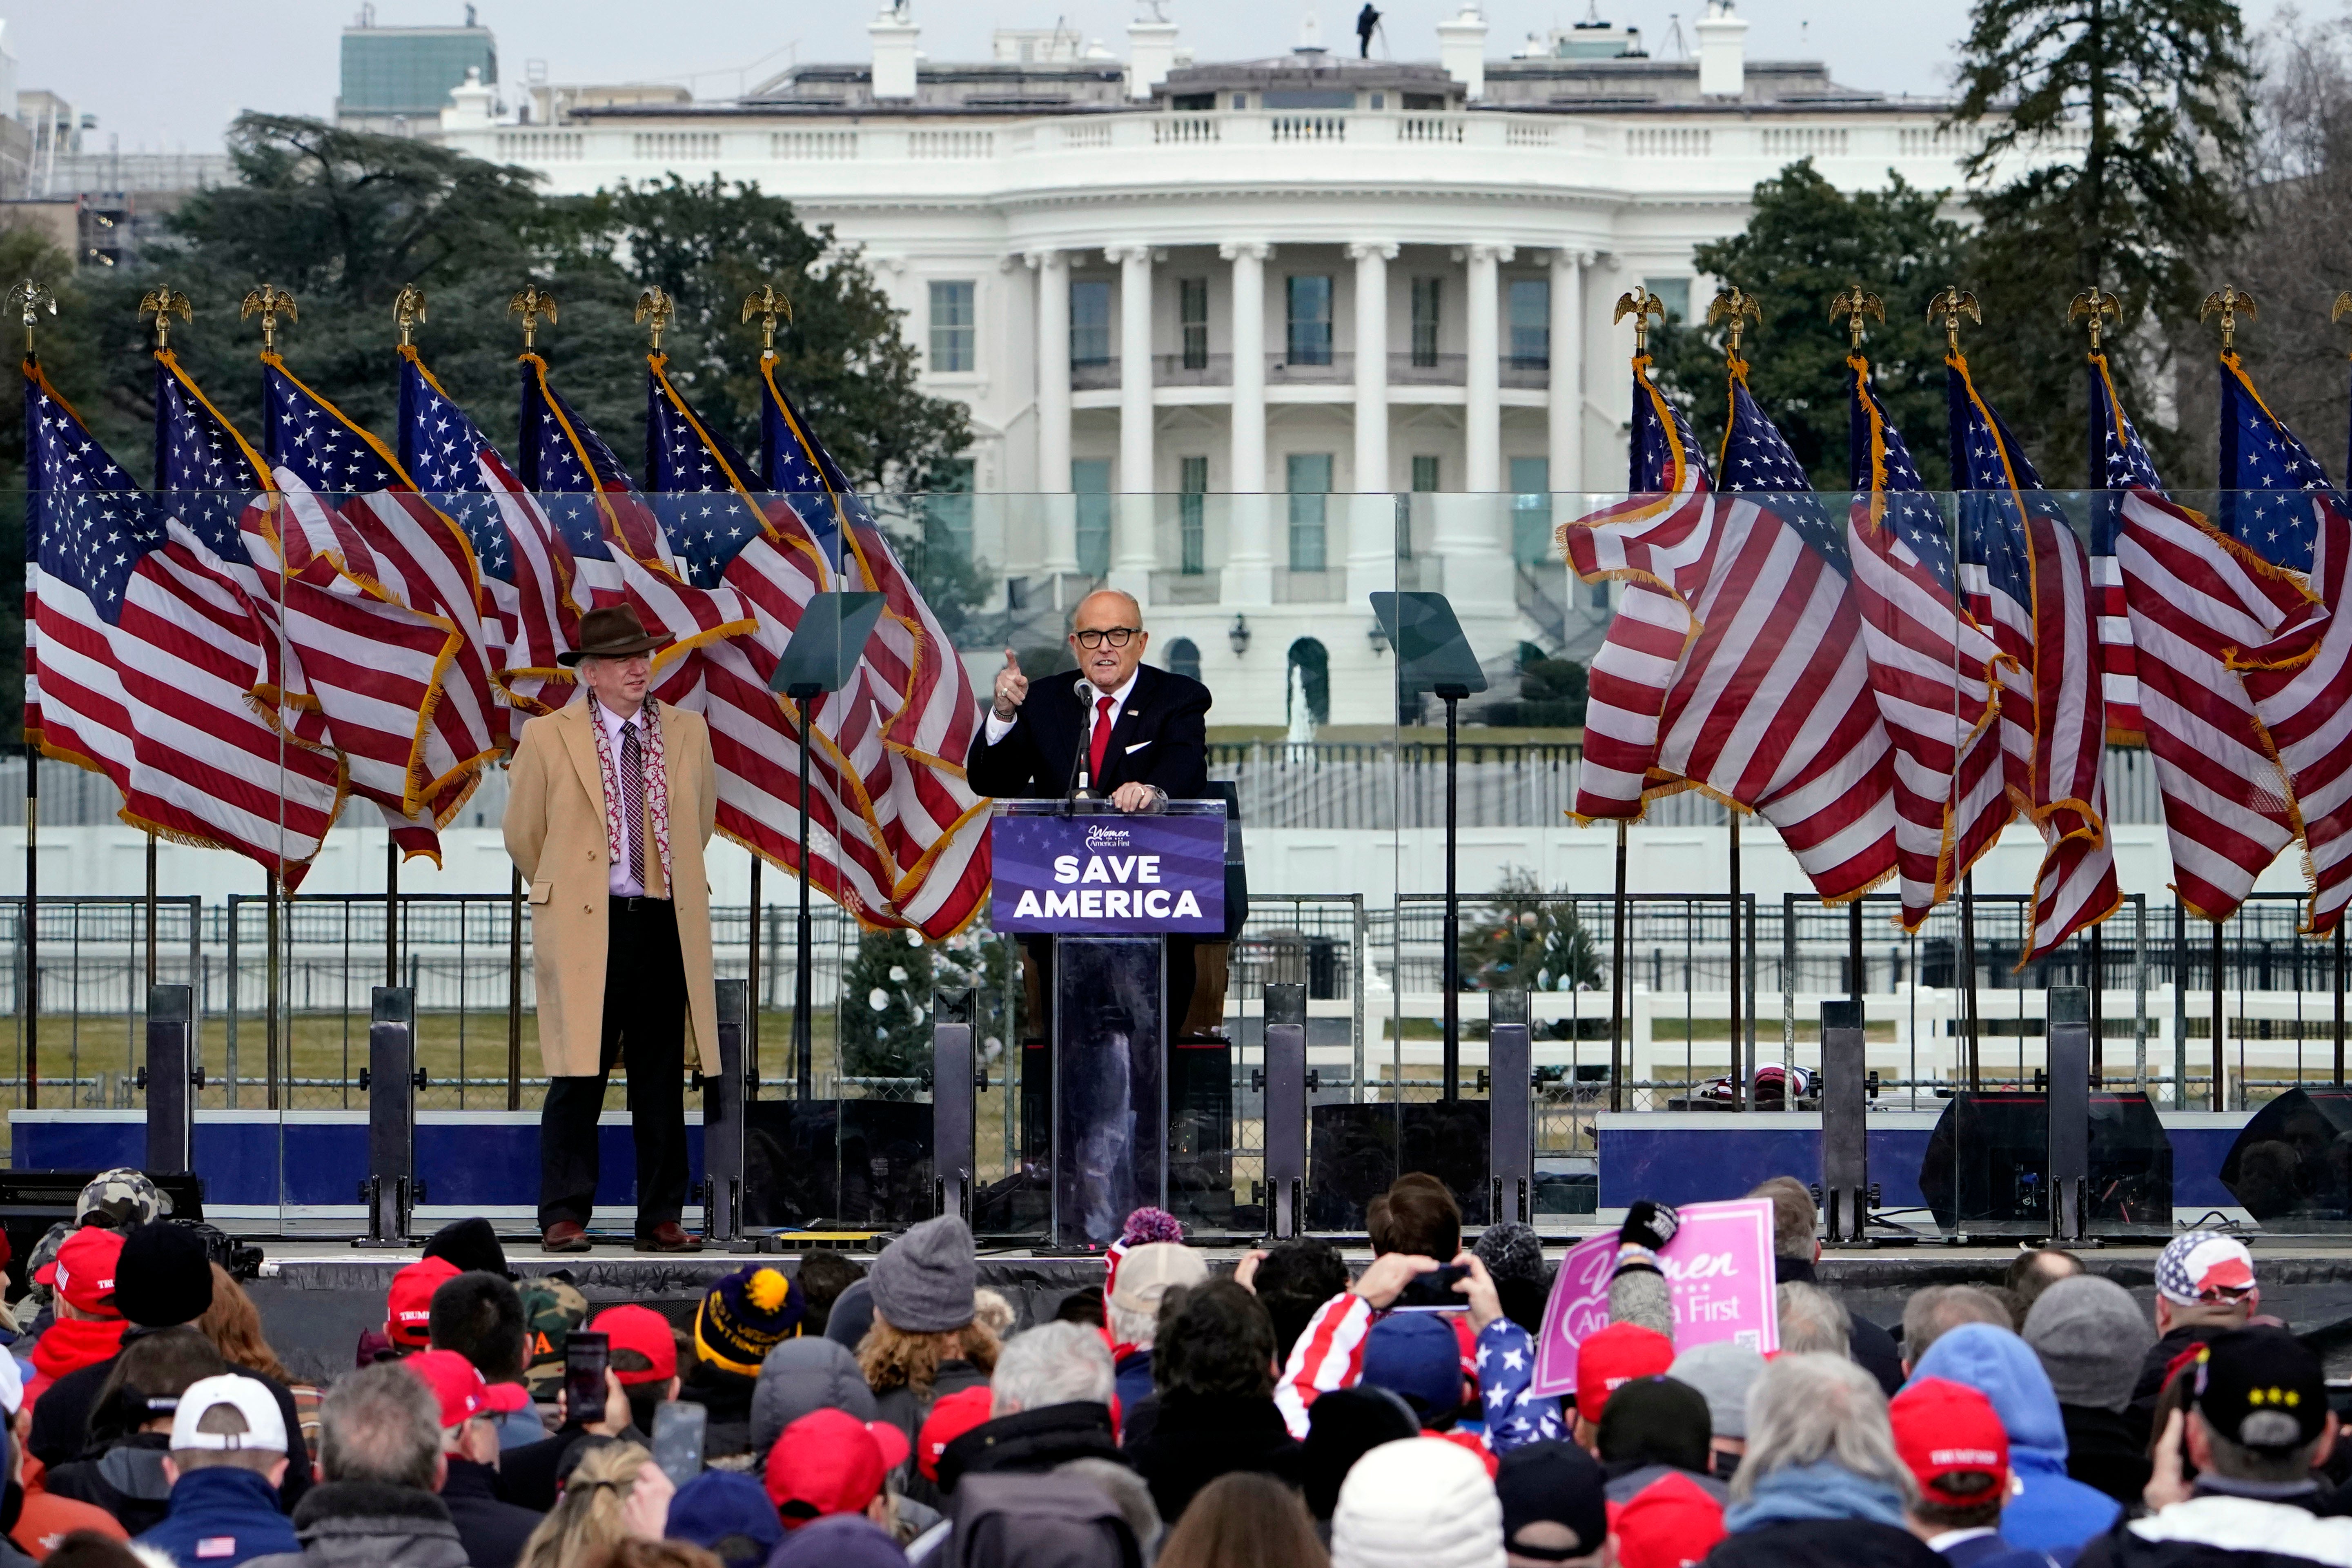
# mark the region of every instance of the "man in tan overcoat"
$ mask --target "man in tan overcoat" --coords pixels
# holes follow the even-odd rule
[[[581,692],[565,709],[525,724],[510,773],[504,827],[506,848],[529,884],[541,1052],[550,1084],[542,1110],[539,1216],[545,1252],[584,1252],[598,1175],[598,1125],[608,1073],[625,1064],[636,1162],[636,1251],[689,1253],[701,1246],[679,1223],[689,1184],[684,1113],[685,1036],[690,1031],[701,1071],[719,1072],[706,851],[715,821],[714,762],[703,718],[647,700],[651,653],[667,639],[648,636],[633,607],[592,610],[582,620],[579,648],[561,658],[578,671]]]

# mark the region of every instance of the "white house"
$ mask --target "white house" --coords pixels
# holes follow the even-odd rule
[[[925,353],[927,388],[971,409],[970,500],[943,511],[992,583],[982,637],[1029,647],[1058,637],[1058,613],[1099,581],[1129,590],[1148,605],[1155,659],[1203,672],[1222,723],[1283,723],[1292,663],[1306,663],[1318,720],[1382,724],[1395,717],[1389,668],[1366,595],[1398,585],[1445,591],[1483,658],[1507,671],[1520,643],[1580,657],[1598,641],[1606,594],[1577,585],[1552,556],[1551,525],[1622,481],[1632,326],[1610,321],[1619,294],[1646,284],[1679,313],[1706,306],[1712,282],[1694,277],[1693,247],[1742,228],[1753,185],[1804,156],[1843,188],[1882,186],[1891,168],[1927,189],[1955,187],[1972,133],[1942,127],[1947,105],[1839,85],[1817,63],[1747,61],[1744,23],[1718,0],[1696,24],[1696,58],[1647,58],[1632,31],[1594,23],[1557,30],[1495,60],[1475,4],[1438,28],[1438,64],[1364,61],[1307,44],[1272,59],[1187,64],[1173,23],[1137,21],[1123,60],[1055,32],[999,34],[993,60],[934,65],[904,4],[876,18],[867,62],[799,66],[730,102],[634,101],[614,91],[539,95],[539,112],[509,120],[488,87],[459,88],[442,123],[447,144],[540,172],[561,193],[670,174],[756,181],[863,249]]]

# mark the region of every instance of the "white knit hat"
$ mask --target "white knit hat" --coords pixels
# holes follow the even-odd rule
[[[1350,1468],[1341,1487],[1332,1521],[1331,1568],[1505,1568],[1501,1506],[1485,1465],[1465,1448],[1450,1441],[1416,1437],[1388,1442],[1370,1450]]]

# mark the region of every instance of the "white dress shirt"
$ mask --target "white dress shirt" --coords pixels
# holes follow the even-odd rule
[[[1097,704],[1104,692],[1081,675],[1087,694],[1085,717],[1080,737],[1081,756],[1090,756],[1093,732],[1099,719]],[[1109,694],[1112,705],[1107,720],[1115,728],[1140,675],[1139,670]],[[1000,743],[1010,731],[1014,721],[998,719],[992,702],[985,720],[985,741],[990,747]],[[1034,683],[1028,700],[1075,700],[1049,696],[1063,678],[1056,675],[1047,682]],[[1040,691],[1050,694],[1041,699]]]
[[[603,729],[617,772],[623,764],[623,737],[625,729],[633,726],[638,728],[641,753],[646,742],[646,710],[642,705],[633,718],[624,719],[597,700],[593,701],[595,716]],[[613,897],[637,897],[646,894],[645,885],[631,873],[627,859],[627,841],[625,827],[621,857],[611,863],[608,891]],[[648,857],[656,852],[643,823],[635,826]]]

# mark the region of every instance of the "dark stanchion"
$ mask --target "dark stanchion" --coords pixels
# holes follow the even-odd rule
[[[724,979],[716,983],[719,1071],[715,1077],[696,1076],[703,1102],[704,1153],[704,1239],[711,1246],[730,1247],[741,1240],[746,1147],[745,1023],[750,985],[742,980]]]
[[[1821,1115],[1822,1198],[1826,1237],[1830,1245],[1859,1245],[1866,1241],[1868,1206],[1867,1094],[1863,1005],[1859,997],[1822,1003]]]
[[[144,1093],[146,1114],[146,1152],[143,1168],[150,1172],[176,1173],[193,1171],[193,1090],[203,1087],[203,1071],[196,1059],[192,985],[159,984],[148,987],[146,1061],[136,1080]]]
[[[1267,1228],[1276,1239],[1290,1239],[1301,1234],[1307,1151],[1307,987],[1301,984],[1269,983],[1265,986],[1264,1073],[1264,1134]]]
[[[1966,1045],[1966,1081],[1969,1093],[1980,1092],[1980,1036],[1973,878],[1971,873],[1963,878],[1960,910],[1960,952],[1963,1023]]]
[[[934,1184],[933,1216],[950,1215],[970,1221],[976,1180],[976,1089],[974,1036],[977,993],[968,989],[935,993],[933,1007],[932,1130]]]
[[[2090,1080],[2092,1056],[2089,992],[2081,986],[2051,987],[2047,994],[2048,1167],[2052,1239],[2063,1244],[2078,1243],[2084,1234],[2089,1163]]]
[[[400,1244],[407,1238],[414,1205],[425,1197],[425,1184],[415,1176],[414,1150],[415,1095],[426,1085],[424,1073],[415,1066],[415,992],[410,987],[381,986],[373,989],[369,1037],[369,1064],[361,1075],[360,1087],[368,1097],[368,1173],[360,1185],[360,1199],[367,1206],[367,1242]]]
[[[1622,818],[1617,822],[1612,905],[1612,942],[1609,1087],[1609,1101],[1612,1111],[1623,1110],[1622,1064],[1625,1052],[1625,1013],[1630,993],[1625,975],[1628,948],[1627,914],[1628,826]]]
[[[2211,1079],[2208,1107],[2216,1112],[2229,1108],[2225,1092],[2226,1047],[2224,922],[2218,920],[2211,923],[2210,963],[2211,967],[2211,1022],[2210,1041]]]
[[[1533,1078],[1528,992],[1517,988],[1489,993],[1489,1128],[1490,1223],[1511,1219],[1529,1223],[1533,1169]]]

